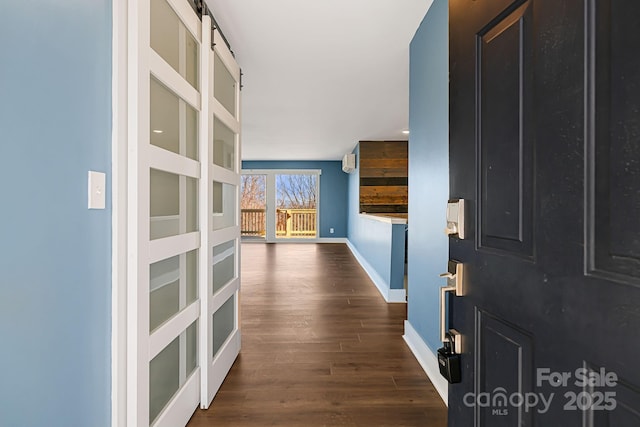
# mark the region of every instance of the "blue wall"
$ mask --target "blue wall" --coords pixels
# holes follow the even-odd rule
[[[320,178],[320,213],[319,223],[320,230],[319,237],[324,238],[347,237],[347,197],[348,175],[342,171],[342,165],[340,161],[242,161],[242,169],[318,169],[322,171]],[[330,234],[330,228],[334,228],[334,233]]]
[[[410,118],[409,161],[409,221],[408,244],[408,321],[433,351],[441,346],[439,339],[439,287],[447,284],[437,276],[446,270],[448,255],[448,238],[444,234],[446,207],[449,192],[448,147],[449,134],[448,99],[448,0],[435,0],[415,35],[410,47]]]
[[[403,289],[404,283],[405,224],[394,225],[360,216],[359,192],[360,186],[359,165],[360,161],[359,144],[353,151],[356,155],[356,170],[349,175],[348,237],[350,242],[360,254],[375,271],[385,283],[385,287],[389,289]]]
[[[111,166],[111,0],[42,0],[37,2],[3,1],[0,10],[0,138],[0,294],[0,425],[28,427],[110,426],[111,228],[111,210],[87,210],[87,170],[109,171]]]

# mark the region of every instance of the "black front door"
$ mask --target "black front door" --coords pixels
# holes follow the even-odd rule
[[[464,264],[467,295],[452,298],[450,324],[463,334],[462,383],[449,386],[449,426],[535,426],[546,427],[581,426],[640,427],[640,1],[631,0],[450,0],[450,197],[467,199],[467,227],[472,229],[465,240],[450,238],[450,257]]]

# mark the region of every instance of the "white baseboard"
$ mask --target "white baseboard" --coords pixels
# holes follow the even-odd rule
[[[283,238],[268,242],[264,239],[245,239],[241,240],[242,244],[251,243],[285,243],[289,244],[291,243],[304,244],[327,243],[337,243],[346,244],[348,241],[348,239],[344,237],[328,238],[321,238],[312,239],[302,238],[293,238],[287,239]]]
[[[322,237],[324,238],[319,238],[317,239],[317,243],[340,243],[345,244],[348,242],[347,238],[343,237],[332,237],[326,238],[328,237]]]
[[[444,403],[448,406],[448,382],[440,373],[436,353],[430,349],[407,319],[404,324],[405,326],[405,333],[403,337],[405,341],[422,367],[432,383],[438,392]]]
[[[351,242],[347,238],[346,243],[354,256],[368,275],[379,291],[387,303],[406,303],[406,289],[390,289],[388,284],[375,270],[363,256],[359,252]]]
[[[407,302],[406,291],[405,289],[388,289],[388,295],[386,299],[387,302],[392,303],[405,303]]]

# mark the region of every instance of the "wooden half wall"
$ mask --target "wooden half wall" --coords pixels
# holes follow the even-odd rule
[[[360,212],[372,214],[381,214],[392,216],[407,217],[408,209],[408,141],[360,141],[359,147],[360,197]]]

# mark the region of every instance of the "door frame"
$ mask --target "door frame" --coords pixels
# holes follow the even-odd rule
[[[241,175],[266,175],[265,191],[266,205],[266,232],[265,241],[257,240],[257,242],[276,243],[303,243],[316,242],[320,241],[320,211],[321,199],[320,195],[321,185],[320,180],[322,173],[322,169],[241,169]],[[276,218],[275,213],[275,205],[277,200],[275,175],[288,175],[317,175],[316,192],[317,192],[316,209],[316,236],[313,238],[278,238],[275,225]],[[270,210],[269,206],[273,206]]]
[[[128,70],[129,58],[128,35],[129,0],[112,0],[112,157],[111,180],[112,220],[112,282],[111,303],[112,307],[111,334],[111,427],[126,427],[127,401],[127,251],[127,215],[128,205],[127,201],[128,129]]]

